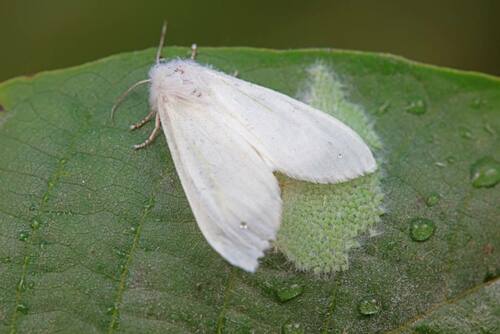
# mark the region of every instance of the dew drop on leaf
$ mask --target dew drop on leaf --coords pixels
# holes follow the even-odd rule
[[[479,97],[478,97],[474,99],[470,105],[473,109],[478,109],[482,107],[482,106],[486,104],[486,100],[483,99]]]
[[[389,111],[390,107],[390,103],[391,102],[387,101],[384,103],[378,108],[377,113],[377,114],[381,115],[387,113]]]
[[[496,135],[496,131],[493,128],[489,123],[486,123],[483,127],[485,131],[491,135],[495,136]]]
[[[27,314],[29,310],[29,307],[24,304],[20,303],[21,304],[17,304],[16,309],[19,312],[23,314]]]
[[[45,249],[45,247],[49,244],[47,240],[41,240],[39,243],[39,248],[41,249]]]
[[[300,323],[290,322],[283,325],[281,333],[284,334],[300,334],[305,333],[305,331],[303,327]]]
[[[120,324],[120,320],[117,318],[115,319],[114,320],[112,324],[112,327],[113,329],[117,329],[118,328]]]
[[[109,306],[106,310],[106,313],[109,315],[111,315],[115,313],[117,309],[116,306],[112,305],[113,306]]]
[[[427,108],[425,103],[424,101],[419,99],[411,102],[405,107],[406,112],[417,115],[421,115],[426,113],[427,112]]]
[[[477,188],[484,187],[492,187],[496,185],[500,180],[500,163],[491,157],[483,157],[472,164],[471,169],[471,177],[472,185]]]
[[[439,162],[435,162],[435,165],[438,167],[442,168],[446,167],[446,164],[443,162],[437,161]]]
[[[30,225],[33,230],[35,230],[39,228],[40,226],[40,221],[36,219],[34,219],[31,224],[32,225]]]
[[[120,249],[115,248],[114,250],[116,255],[121,258],[125,258],[127,255],[128,254],[124,251]]]
[[[21,241],[26,241],[29,237],[29,233],[25,231],[23,231],[19,233],[19,235],[18,239]]]
[[[436,227],[433,221],[423,218],[415,218],[410,221],[410,234],[411,238],[415,241],[425,241],[431,237],[434,232]]]
[[[26,284],[24,278],[21,278],[18,283],[16,287],[17,291],[18,291],[22,292],[26,290]]]
[[[453,156],[448,156],[446,159],[446,161],[450,164],[452,164],[456,162],[456,158]]]
[[[363,315],[372,315],[376,314],[380,311],[380,307],[377,300],[374,298],[369,298],[361,301],[358,306],[358,311]]]
[[[426,200],[426,205],[430,207],[434,206],[435,205],[439,202],[440,198],[439,194],[435,193],[433,193],[427,197]]]
[[[460,136],[465,139],[472,139],[473,137],[471,132],[468,128],[464,127],[460,127],[459,130]]]
[[[280,302],[285,302],[293,299],[297,297],[303,293],[304,287],[298,284],[289,284],[291,285],[280,286],[275,288],[275,292],[276,296]]]
[[[493,280],[499,277],[500,275],[500,268],[497,268],[493,266],[489,267],[488,267],[485,275],[483,279],[483,282],[488,282]]]

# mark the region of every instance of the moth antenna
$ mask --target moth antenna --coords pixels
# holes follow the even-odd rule
[[[135,83],[131,86],[124,92],[121,94],[113,106],[111,110],[111,121],[114,122],[114,116],[115,112],[118,107],[124,100],[134,89],[144,84],[152,82],[151,81],[151,79],[144,79],[146,80],[142,80]]]
[[[159,64],[161,56],[162,50],[164,46],[165,39],[167,30],[167,21],[165,20],[162,27],[161,35],[157,52],[156,57],[156,64]]]

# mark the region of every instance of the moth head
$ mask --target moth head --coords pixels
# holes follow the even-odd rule
[[[150,97],[150,103],[152,107],[158,106],[159,104],[192,103],[201,103],[205,100],[203,98],[208,92],[206,82],[204,85],[203,71],[203,67],[190,60],[174,60],[156,64],[150,70],[149,75],[151,84]]]

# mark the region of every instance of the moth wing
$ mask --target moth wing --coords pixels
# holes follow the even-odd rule
[[[212,75],[219,80],[209,80],[212,84],[212,92],[225,107],[220,112],[230,111],[231,115],[223,118],[230,121],[227,126],[237,129],[241,133],[245,133],[249,142],[255,143],[256,148],[273,168],[294,178],[319,183],[333,183],[345,181],[372,172],[376,169],[376,162],[369,148],[357,133],[339,120],[306,104],[273,90],[232,77],[219,72],[211,71]]]
[[[174,107],[159,107],[161,121],[178,174],[199,227],[210,245],[230,263],[252,273],[258,267],[258,258],[263,256],[265,249],[269,248],[269,241],[274,239],[280,223],[281,211],[281,202],[279,186],[271,168],[261,159],[256,151],[243,138],[230,129],[226,128],[214,106],[206,105],[202,107],[178,102]]]

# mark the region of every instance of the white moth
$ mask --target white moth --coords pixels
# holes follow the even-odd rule
[[[137,129],[155,116],[156,126],[149,138],[135,149],[145,147],[163,130],[179,177],[199,227],[209,244],[230,263],[247,271],[254,272],[258,266],[258,261],[275,238],[280,225],[282,206],[279,185],[273,172],[277,171],[296,179],[319,183],[334,183],[346,181],[374,171],[376,163],[370,150],[357,133],[338,120],[299,101],[273,90],[247,82],[199,64],[192,60],[175,60],[164,62],[160,57],[165,31],[164,27],[156,62],[149,72],[149,79],[138,82],[124,93],[113,109],[118,105],[129,92],[140,84],[149,83],[151,111],[145,119],[130,128]],[[193,59],[196,50],[193,46]]]

